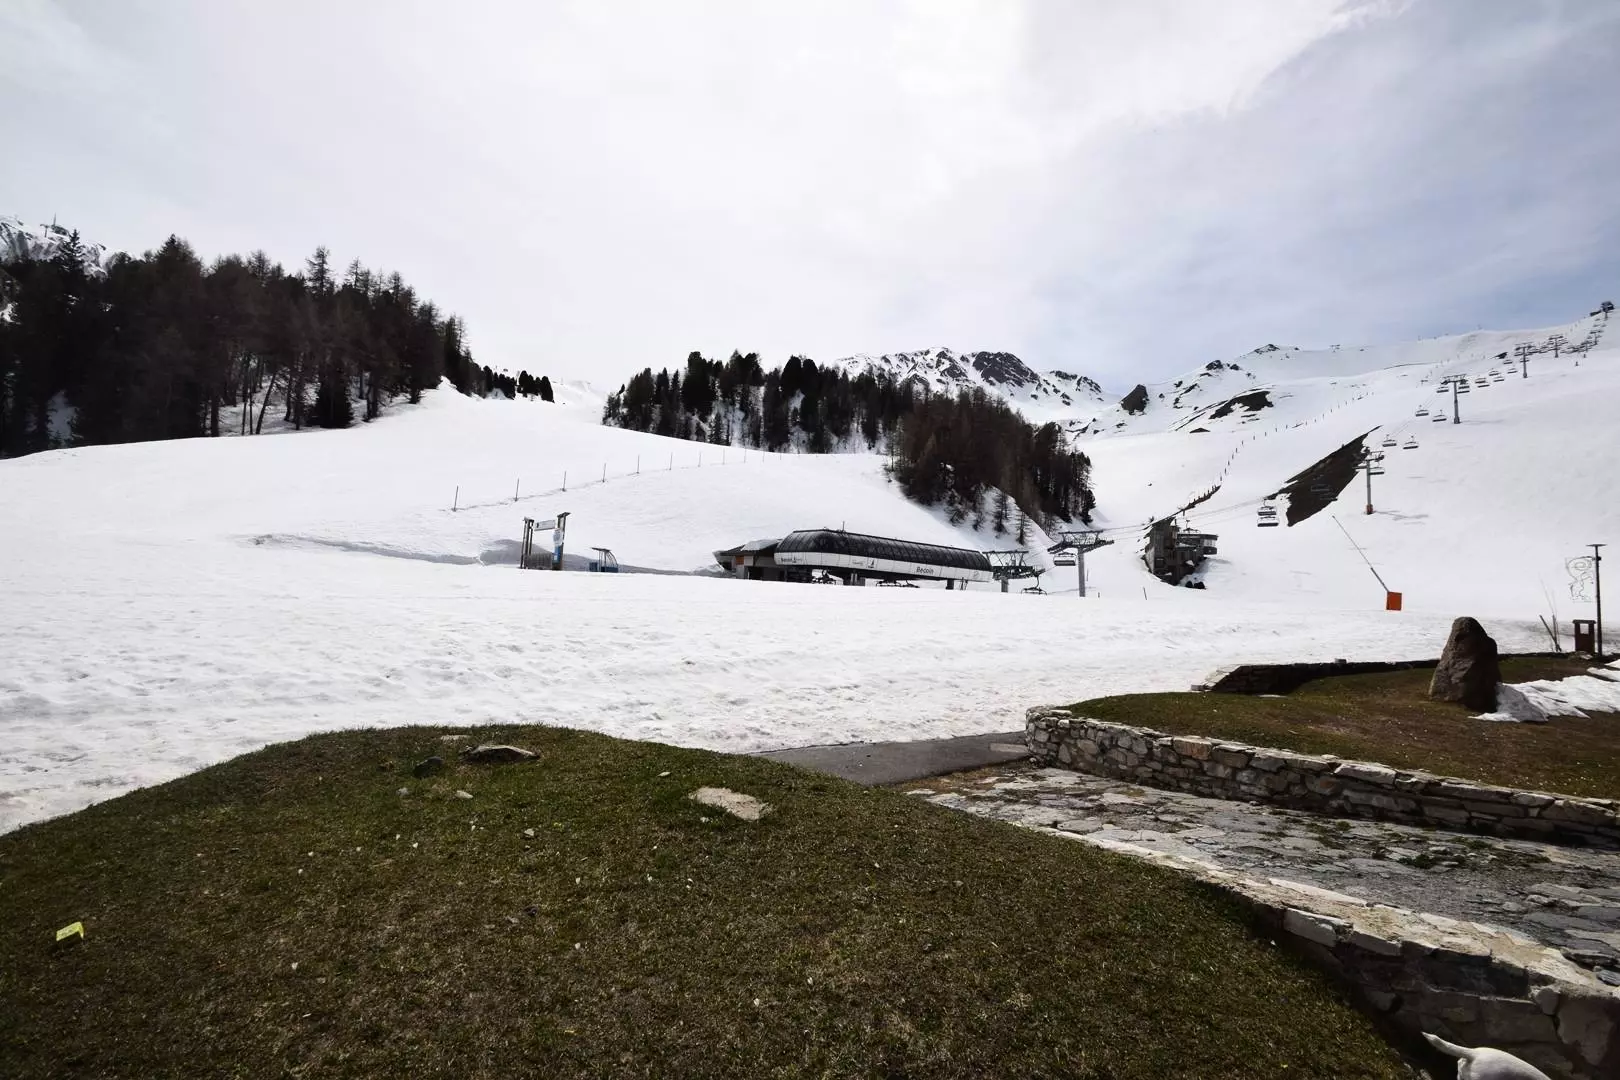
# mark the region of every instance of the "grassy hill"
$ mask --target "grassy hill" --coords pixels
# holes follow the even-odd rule
[[[1202,888],[1124,857],[761,761],[538,727],[477,732],[539,751],[538,761],[496,766],[461,765],[439,731],[410,728],[315,735],[0,837],[0,1076],[790,1077],[1399,1077],[1407,1072],[1364,1019],[1313,971],[1252,932],[1240,909]],[[723,785],[761,797],[774,807],[759,823],[742,822],[686,798],[699,785]],[[417,780],[412,766],[435,753],[450,763],[443,775]],[[54,946],[54,930],[81,919],[83,943]]]

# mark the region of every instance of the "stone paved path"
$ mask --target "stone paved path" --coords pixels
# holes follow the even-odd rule
[[[1501,926],[1563,951],[1572,959],[1620,985],[1620,853],[1444,832],[1399,825],[1322,817],[1302,812],[1194,796],[1025,762],[907,784],[906,791],[945,806],[1010,822],[1193,859],[1249,877],[1282,878],[1353,895],[1370,902]]]

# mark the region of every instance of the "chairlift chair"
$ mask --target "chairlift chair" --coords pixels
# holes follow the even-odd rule
[[[1384,438],[1381,442],[1382,447],[1393,447],[1397,445],[1397,440],[1391,435]]]
[[[1442,413],[1436,413],[1431,417],[1431,422],[1436,423],[1446,423],[1448,418]]]
[[[1409,437],[1402,445],[1402,449],[1405,450],[1416,449],[1419,445],[1415,437]]]
[[[1415,414],[1418,417],[1426,417],[1430,415],[1429,410],[1425,407],[1419,407]]]

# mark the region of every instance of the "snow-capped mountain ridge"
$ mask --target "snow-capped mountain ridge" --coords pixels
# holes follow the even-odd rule
[[[30,227],[17,218],[0,215],[0,262],[26,258],[36,260],[48,259],[54,256],[68,240],[73,231],[53,223]],[[86,240],[81,236],[79,241],[83,252],[83,263],[87,271],[99,272],[106,254],[105,246]]]
[[[1003,399],[1035,422],[1064,419],[1099,407],[1110,398],[1094,379],[1062,370],[1037,371],[1013,353],[996,351],[957,352],[946,347],[878,355],[860,354],[832,361],[855,376],[864,372],[887,375],[933,393],[955,393],[979,389]]]

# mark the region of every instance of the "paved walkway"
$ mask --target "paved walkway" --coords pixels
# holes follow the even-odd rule
[[[1015,732],[898,742],[856,743],[798,748],[769,752],[758,755],[870,786],[890,785],[1024,759],[1029,755],[1024,742],[1024,732]]]
[[[1563,951],[1570,959],[1620,982],[1620,853],[1483,837],[1383,823],[1349,820],[1137,786],[1126,782],[1024,763],[907,784],[909,792],[948,807],[1019,824],[1053,830],[1118,848],[1181,856],[1251,878],[1283,878],[1401,908],[1503,927]]]

